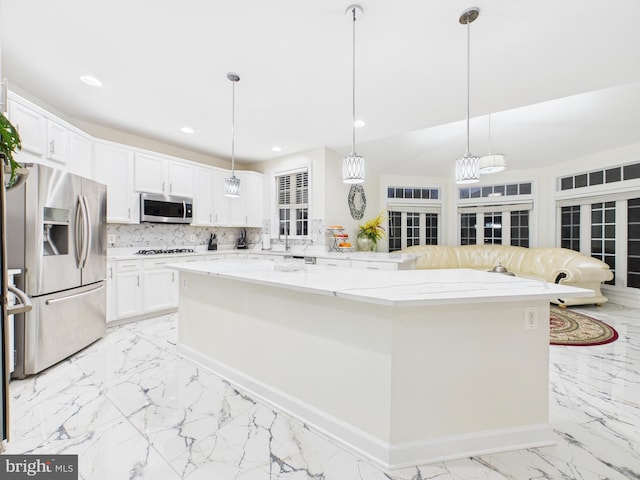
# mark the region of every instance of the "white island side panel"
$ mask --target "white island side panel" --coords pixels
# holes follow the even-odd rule
[[[516,300],[504,301],[501,294],[490,300],[485,288],[482,302],[447,301],[450,305],[432,304],[413,305],[415,294],[409,303],[395,300],[392,306],[366,300],[385,283],[407,281],[401,272],[366,272],[366,294],[357,294],[358,300],[341,296],[353,278],[345,271],[275,272],[272,264],[259,266],[242,263],[217,265],[215,272],[191,265],[181,268],[179,351],[266,401],[298,417],[386,467],[391,468],[485,453],[553,444],[552,432],[548,424],[548,299],[534,291],[529,297],[521,291]],[[540,322],[535,330],[524,329],[524,308],[533,309]],[[502,276],[476,272],[500,285]]]

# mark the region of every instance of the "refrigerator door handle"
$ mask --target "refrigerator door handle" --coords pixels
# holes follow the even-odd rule
[[[45,303],[47,305],[52,305],[73,299],[93,293],[100,289],[104,288],[104,283],[98,286],[89,290],[84,291],[80,293],[75,294],[64,297],[46,300]]]
[[[21,290],[11,285],[7,285],[8,291],[14,295],[18,300],[21,304],[11,307],[7,307],[7,314],[10,315],[19,314],[29,312],[32,308],[32,304],[31,300],[27,294]]]
[[[84,236],[83,253],[83,261],[81,267],[83,268],[86,266],[89,255],[91,242],[92,242],[91,224],[91,220],[89,214],[89,210],[88,201],[86,196],[82,196],[83,211],[85,232]]]
[[[81,220],[83,204],[82,203],[81,197],[79,194],[75,215],[75,253],[76,261],[78,268],[81,268],[82,259],[83,251],[83,231],[84,225],[81,225]]]

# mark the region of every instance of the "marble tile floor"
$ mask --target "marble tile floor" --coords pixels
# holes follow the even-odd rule
[[[11,382],[11,441],[7,446],[7,453],[79,454],[79,478],[87,480],[153,479],[317,480],[512,480],[535,479],[567,480],[640,479],[640,310],[610,305],[574,309],[610,323],[620,334],[619,340],[611,344],[591,347],[551,347],[550,419],[558,442],[556,446],[487,455],[385,472],[294,419],[258,403],[209,372],[175,354],[177,331],[176,314],[111,328],[101,340],[67,360],[32,378]]]

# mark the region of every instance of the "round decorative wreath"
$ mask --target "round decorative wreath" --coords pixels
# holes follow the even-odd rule
[[[350,210],[351,215],[353,219],[358,220],[363,218],[366,207],[366,198],[363,186],[359,184],[351,185],[350,190],[348,196],[348,203]],[[359,205],[356,205],[356,197],[360,198],[359,199]]]

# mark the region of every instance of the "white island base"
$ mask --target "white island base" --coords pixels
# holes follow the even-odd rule
[[[579,295],[589,291],[470,270],[383,272],[379,271],[327,270],[312,266],[298,272],[275,272],[272,261],[258,267],[237,261],[174,265],[180,272],[179,353],[205,366],[247,392],[300,419],[388,469],[474,455],[554,444],[553,434],[548,422],[548,397],[549,299],[561,293]],[[361,285],[357,290],[339,285]],[[526,319],[535,319],[533,329]]]

